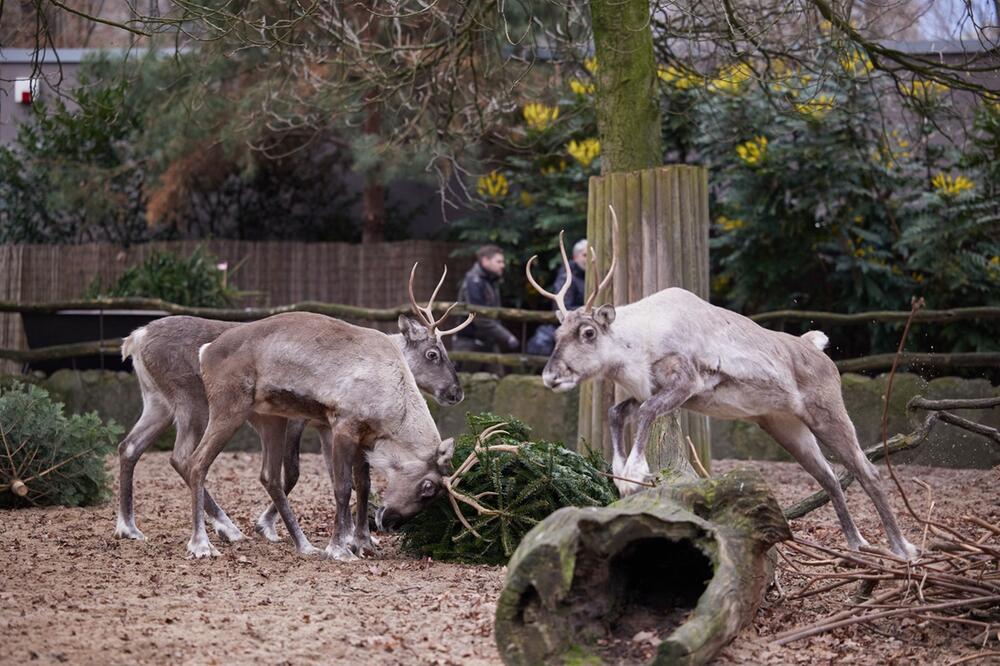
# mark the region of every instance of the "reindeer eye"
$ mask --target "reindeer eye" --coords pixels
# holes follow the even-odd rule
[[[439,360],[440,356],[439,352],[435,349],[431,349],[426,352],[425,357],[430,361],[435,362]]]
[[[595,340],[597,335],[596,330],[592,327],[588,327],[581,328],[580,334],[581,338],[585,341],[591,342]]]
[[[431,479],[423,479],[421,482],[419,491],[420,493],[420,497],[426,499],[436,496],[438,491],[438,484]]]

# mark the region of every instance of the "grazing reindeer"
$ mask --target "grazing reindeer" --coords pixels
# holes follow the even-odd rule
[[[644,448],[655,419],[680,407],[716,418],[746,420],[757,424],[787,450],[814,477],[830,496],[849,546],[855,550],[868,545],[851,518],[842,489],[817,444],[817,438],[831,448],[858,479],[880,515],[893,552],[904,558],[915,558],[918,550],[902,536],[881,484],[877,469],[864,456],[843,403],[839,371],[823,352],[828,338],[820,331],[810,331],[800,337],[765,329],[742,315],[711,305],[687,290],[671,287],[624,306],[604,305],[592,308],[597,294],[610,283],[616,262],[617,217],[613,208],[612,263],[606,276],[601,280],[593,250],[589,261],[597,287],[581,309],[569,312],[563,302],[566,286],[554,294],[543,289],[531,276],[532,257],[526,267],[528,279],[537,290],[557,304],[561,325],[557,331],[555,348],[542,373],[545,385],[557,391],[571,390],[582,380],[599,374],[610,379],[632,396],[610,408],[608,416],[612,440],[615,482],[622,494],[636,493],[642,487],[627,480],[644,481],[650,476]],[[638,421],[633,445],[627,457],[622,440],[625,423],[634,413]],[[560,233],[560,249],[568,274],[569,264]]]
[[[135,539],[145,538],[135,524],[133,501],[134,468],[143,453],[173,421],[177,432],[170,464],[178,471],[202,437],[208,421],[208,404],[201,378],[197,352],[200,347],[215,340],[221,333],[242,324],[182,316],[173,316],[157,320],[137,330],[122,342],[123,358],[132,357],[143,398],[143,412],[133,428],[119,446],[120,482],[116,536]],[[397,320],[402,333],[388,336],[400,349],[419,386],[441,404],[450,405],[462,401],[463,393],[455,371],[441,342],[442,337],[455,333],[471,323],[471,317],[456,328],[442,331],[438,326],[447,314],[435,321],[431,314],[434,300],[447,274],[447,268],[426,307],[417,306],[413,291],[416,263],[411,271],[408,288],[412,308],[420,322],[403,315]],[[299,448],[305,421],[295,421],[288,425],[283,464],[286,495],[293,489],[299,477]],[[236,541],[245,537],[206,491],[206,509],[219,536],[228,541]],[[279,540],[274,525],[277,513],[272,504],[257,520],[256,530],[271,541]],[[329,429],[319,431],[329,472],[333,471],[332,443]],[[355,472],[359,494],[369,486],[367,462]],[[359,510],[358,519],[367,533],[367,514]]]
[[[443,482],[454,448],[452,439],[442,441],[425,403],[398,347],[383,334],[320,315],[299,312],[282,314],[229,329],[199,351],[202,378],[209,407],[209,418],[205,433],[190,457],[180,467],[192,493],[193,533],[188,545],[189,557],[201,558],[219,554],[209,542],[204,524],[205,480],[209,467],[241,424],[248,419],[262,439],[263,464],[260,477],[301,555],[319,554],[304,536],[286,499],[280,476],[287,420],[307,419],[320,427],[331,429],[335,449],[341,449],[343,466],[335,469],[337,516],[327,555],[335,559],[354,559],[350,549],[357,535],[350,525],[351,470],[367,450],[369,462],[387,475],[387,488],[376,521],[380,527],[393,528],[419,512],[444,489]]]

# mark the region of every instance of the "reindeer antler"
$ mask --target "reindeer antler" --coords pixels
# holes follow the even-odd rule
[[[453,328],[439,331],[438,326],[448,317],[450,313],[458,304],[454,303],[446,309],[443,315],[438,319],[434,320],[433,309],[434,301],[447,275],[447,265],[444,266],[443,273],[426,306],[420,306],[416,301],[413,289],[416,269],[420,262],[415,262],[412,268],[408,284],[408,291],[411,307],[414,313],[431,333],[437,332],[441,337],[455,334],[471,324],[476,314],[470,314],[464,322]]]
[[[593,271],[596,287],[586,300],[583,308],[584,312],[589,312],[592,308],[594,302],[598,295],[612,280],[617,262],[618,220],[616,213],[612,205],[608,205],[612,216],[612,260],[607,273],[603,278],[599,270],[595,251],[591,245],[590,249],[590,254],[588,258],[588,269]]]
[[[555,302],[559,310],[560,320],[564,319],[568,313],[564,300],[572,281],[572,274],[570,265],[564,243],[564,231],[560,231],[559,238],[560,250],[565,270],[565,282],[557,293],[554,294],[544,289],[536,282],[531,273],[531,269],[533,262],[537,259],[537,255],[532,256],[526,264],[526,276],[531,285],[542,295]]]
[[[505,444],[499,444],[485,447],[486,442],[494,436],[509,434],[504,429],[509,423],[498,423],[480,432],[476,444],[472,452],[460,466],[449,476],[443,478],[443,484],[447,492],[449,501],[458,519],[467,530],[478,538],[482,539],[481,535],[475,530],[463,514],[458,504],[459,501],[475,509],[479,515],[496,515],[501,512],[482,506],[477,500],[483,495],[478,495],[474,498],[457,491],[457,487],[466,472],[479,461],[479,453],[486,451],[499,451],[517,454],[520,450],[520,446]]]

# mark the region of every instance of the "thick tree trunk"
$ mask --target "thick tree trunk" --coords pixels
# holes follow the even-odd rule
[[[772,545],[792,537],[786,521],[763,480],[755,472],[739,470],[714,479],[694,480],[681,464],[674,482],[629,497],[604,508],[563,508],[529,531],[510,561],[505,586],[498,601],[495,632],[500,655],[506,664],[589,663],[595,658],[614,662],[646,660],[639,654],[628,654],[637,647],[632,638],[644,631],[656,645],[650,663],[705,664],[754,617],[773,575]]]
[[[371,173],[366,174],[362,197],[363,222],[362,233],[362,243],[371,243],[383,241],[386,218],[385,201],[385,189],[381,181],[381,172],[376,166]],[[366,115],[362,130],[366,134],[375,135],[379,134],[381,127],[381,112],[376,91],[371,90],[365,99]]]
[[[669,287],[683,287],[707,299],[709,290],[709,262],[708,251],[709,229],[707,173],[702,167],[670,166],[591,178],[588,209],[588,238],[596,251],[602,272],[609,267],[611,225],[608,204],[613,205],[619,219],[618,263],[612,289],[599,298],[597,302],[630,303]],[[684,437],[690,436],[704,465],[710,467],[710,441],[707,417],[681,411],[662,420],[681,423],[681,431],[664,426],[647,444],[649,466],[654,472],[668,466],[664,456],[675,450],[686,452],[688,448]],[[607,459],[611,458],[610,439],[606,421],[607,410],[615,402],[626,397],[610,380],[595,379],[581,384],[579,435],[594,447],[603,449]],[[594,288],[594,275],[587,274],[587,290]]]
[[[659,166],[662,162],[660,112],[657,84],[657,67],[654,56],[650,17],[649,0],[591,0],[590,5],[597,63],[596,109],[601,150],[602,173],[629,171]]]

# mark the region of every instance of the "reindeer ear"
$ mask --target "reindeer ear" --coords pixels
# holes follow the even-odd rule
[[[443,470],[450,469],[455,446],[453,438],[450,437],[442,441],[438,449],[438,458],[437,463],[439,468]]]
[[[400,331],[406,340],[410,342],[415,342],[425,340],[428,336],[426,327],[415,319],[402,313],[398,318],[397,323]]]
[[[598,323],[606,327],[610,325],[615,321],[616,313],[614,306],[610,304],[605,304],[596,309],[593,316]]]

